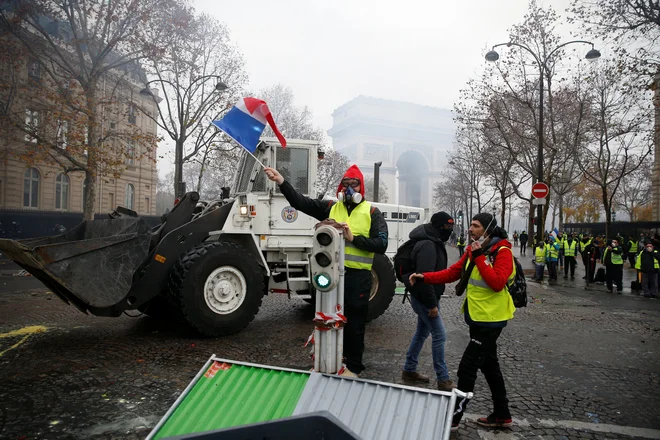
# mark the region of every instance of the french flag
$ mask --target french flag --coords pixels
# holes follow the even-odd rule
[[[286,147],[286,140],[277,128],[272,115],[265,101],[251,97],[246,97],[240,99],[236,105],[230,110],[225,115],[222,119],[211,122],[239,144],[253,154],[255,153],[260,138],[265,128],[266,124],[270,126],[283,147]]]

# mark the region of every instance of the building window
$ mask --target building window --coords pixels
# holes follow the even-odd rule
[[[84,212],[85,208],[87,199],[87,192],[88,182],[88,178],[85,178],[83,183],[82,192],[82,209]]]
[[[135,166],[136,149],[135,144],[133,141],[129,141],[127,144],[126,158],[126,162],[127,166]]]
[[[145,197],[145,202],[146,206],[145,208],[145,212],[148,216],[150,213],[150,199],[148,196],[146,199]]]
[[[126,189],[125,207],[132,210],[134,209],[134,199],[135,191],[134,186],[135,185],[128,183]]]
[[[30,168],[25,171],[24,176],[24,186],[23,203],[23,207],[32,208],[38,208],[39,196],[40,174],[38,170],[34,168]]]
[[[128,122],[134,124],[136,124],[136,110],[135,105],[131,103],[128,107]]]
[[[34,81],[40,81],[41,78],[40,73],[40,64],[39,60],[32,58],[34,59],[30,59],[27,65],[28,69],[28,79]]]
[[[109,206],[111,210],[114,210],[116,208],[115,203],[115,197],[114,193],[108,193],[109,202]]]
[[[25,120],[25,131],[26,129],[25,141],[32,143],[37,143],[37,138],[31,134],[35,134],[38,132],[39,122],[39,112],[35,110],[26,109]]]
[[[58,147],[62,149],[66,149],[68,144],[68,121],[64,120],[59,120],[57,130],[57,143]]]
[[[59,173],[56,178],[55,208],[55,209],[60,210],[68,210],[69,189],[69,185],[70,181],[68,176],[62,173]]]

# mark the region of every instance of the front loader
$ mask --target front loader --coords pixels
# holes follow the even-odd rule
[[[310,278],[310,258],[315,220],[291,207],[274,183],[267,180],[261,166],[253,157],[244,154],[239,164],[234,192],[218,200],[204,202],[196,192],[187,193],[163,219],[159,226],[152,228],[134,211],[119,207],[106,219],[84,222],[62,235],[24,240],[0,239],[0,251],[37,278],[60,298],[83,312],[101,316],[116,317],[129,310],[137,310],[156,318],[183,319],[205,336],[222,336],[240,331],[253,320],[261,305],[263,295],[272,292],[315,295]],[[262,163],[274,165],[302,194],[313,195],[317,164],[316,141],[290,141],[286,149],[272,146],[272,142],[261,142],[256,153]],[[395,279],[392,263],[388,255],[376,255],[372,271],[373,286],[370,297],[369,320],[374,319],[386,311],[394,295]],[[375,204],[385,213],[390,229],[389,256],[408,238],[409,231],[423,221],[427,214],[424,209]]]

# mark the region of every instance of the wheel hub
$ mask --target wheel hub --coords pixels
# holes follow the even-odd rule
[[[207,278],[204,288],[204,298],[206,303],[210,310],[217,314],[230,314],[237,310],[245,300],[247,288],[247,284],[245,278],[241,272],[235,268],[230,266],[223,266],[214,270]]]

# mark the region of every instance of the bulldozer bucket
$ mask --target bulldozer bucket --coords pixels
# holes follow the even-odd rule
[[[111,307],[121,301],[130,290],[135,272],[148,256],[152,231],[148,223],[140,217],[123,216],[119,218],[83,222],[71,230],[61,235],[22,240],[0,239],[0,251],[38,279],[63,300],[74,305],[83,312]]]

